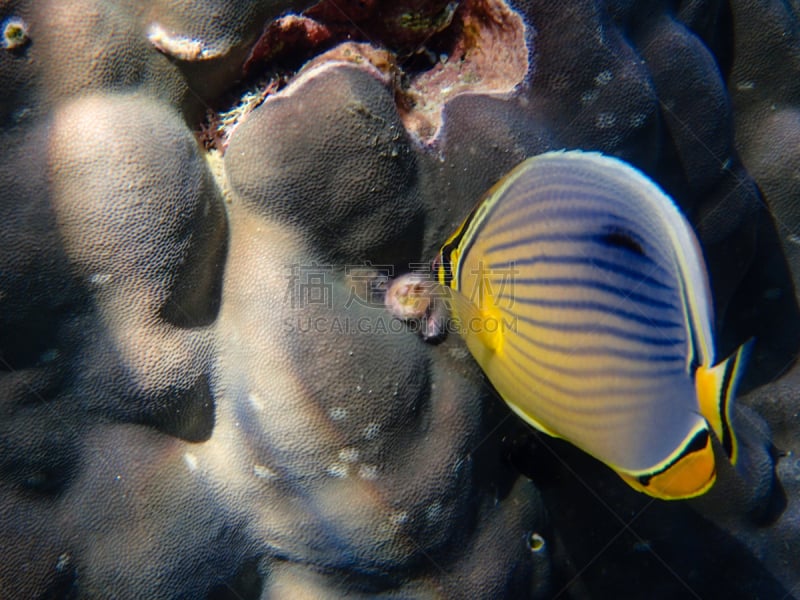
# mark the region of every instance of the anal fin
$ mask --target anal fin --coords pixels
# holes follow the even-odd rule
[[[704,423],[691,433],[666,464],[649,472],[635,473],[618,472],[621,478],[633,488],[656,498],[668,500],[686,499],[704,494],[716,481],[716,469],[710,434]]]

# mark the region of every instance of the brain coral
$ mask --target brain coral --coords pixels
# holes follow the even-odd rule
[[[0,167],[0,466],[0,598],[34,598],[643,597],[786,596],[798,589],[798,377],[790,367],[798,349],[799,222],[796,214],[798,102],[796,63],[799,20],[790,3],[731,0],[549,2],[534,0],[248,2],[229,0],[14,1],[0,5],[4,42],[0,52],[0,134],[5,150]],[[381,296],[389,278],[423,267],[484,191],[525,156],[561,147],[599,150],[632,161],[669,191],[694,223],[706,253],[715,299],[722,355],[753,334],[758,339],[739,417],[753,456],[752,477],[744,481],[728,468],[707,498],[666,505],[637,495],[593,461],[560,442],[535,436],[508,414],[455,336],[432,346],[386,313]]]

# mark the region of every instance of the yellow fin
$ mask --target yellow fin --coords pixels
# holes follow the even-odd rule
[[[555,438],[561,438],[562,436],[543,424],[538,420],[534,418],[527,412],[510,402],[506,401],[506,403],[509,407],[515,413],[524,421],[543,433]]]
[[[449,293],[449,298],[451,302],[451,316],[456,322],[457,328],[480,366],[486,372],[490,360],[503,360],[503,343],[506,330],[515,327],[514,318],[506,311],[496,306],[493,302],[481,309],[460,292],[451,288],[445,288]],[[504,397],[504,401],[518,416],[538,430],[552,437],[561,438],[559,434],[543,424],[508,398]]]
[[[709,431],[704,427],[692,432],[676,456],[667,465],[652,473],[633,473],[617,472],[623,480],[636,490],[660,499],[671,500],[690,498],[704,494],[715,483],[716,473],[714,454]]]
[[[739,446],[732,423],[733,403],[738,383],[744,370],[744,365],[753,343],[752,339],[740,347],[736,352],[725,360],[712,367],[699,366],[695,374],[695,384],[697,396],[701,413],[714,431],[731,463],[736,466],[739,454]]]
[[[486,298],[480,308],[459,291],[450,289],[451,313],[457,325],[458,331],[472,349],[472,341],[478,341],[485,351],[475,355],[476,359],[485,371],[486,366],[479,356],[486,356],[486,350],[490,354],[496,354],[501,351],[503,334],[508,322],[503,311],[493,304],[490,298]]]

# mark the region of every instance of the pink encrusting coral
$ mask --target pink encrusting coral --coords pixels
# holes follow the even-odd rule
[[[788,267],[798,223],[790,206],[792,183],[764,158],[775,154],[759,123],[788,124],[777,138],[790,146],[796,97],[778,70],[756,63],[757,34],[739,34],[747,17],[776,22],[777,7],[750,2],[456,1],[177,1],[20,0],[0,5],[5,45],[0,51],[0,135],[6,151],[0,161],[0,539],[0,597],[101,598],[511,598],[685,593],[684,583],[703,596],[747,589],[766,598],[796,585],[797,557],[776,542],[790,540],[798,514],[794,458],[781,458],[772,481],[773,454],[755,447],[762,477],[743,490],[730,475],[728,488],[693,507],[717,525],[699,526],[693,508],[646,505],[596,464],[584,465],[556,442],[536,439],[507,412],[455,336],[428,345],[385,309],[391,281],[429,282],[428,262],[483,193],[522,158],[554,148],[598,150],[628,159],[660,182],[694,221],[708,259],[724,346],[757,335],[751,387],[777,374],[797,351],[797,307]],[[795,453],[797,389],[790,378],[778,385],[782,406],[772,406],[768,387],[753,396],[787,457]],[[788,35],[769,43],[792,57],[797,43]],[[754,411],[744,411],[756,430],[764,423]],[[782,103],[777,117],[767,109],[771,97]],[[794,28],[798,15],[780,13]],[[775,502],[784,485],[788,503]]]

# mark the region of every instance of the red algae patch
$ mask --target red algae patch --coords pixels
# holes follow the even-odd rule
[[[434,56],[437,60],[433,67],[412,77],[405,93],[410,101],[406,106],[400,105],[400,114],[406,128],[426,143],[436,138],[442,123],[442,110],[445,103],[461,93],[508,94],[524,81],[529,67],[528,49],[525,40],[525,25],[520,15],[511,9],[503,2],[495,0],[467,0],[457,11],[448,35],[452,40],[452,49]]]
[[[508,95],[524,82],[529,69],[529,50],[525,23],[520,15],[502,0],[475,0],[424,2],[417,0],[390,2],[386,0],[339,1],[323,0],[300,15],[287,15],[266,24],[263,33],[253,46],[243,66],[245,78],[250,82],[230,108],[210,114],[201,134],[205,146],[224,150],[231,132],[242,119],[269,96],[304,79],[297,76],[326,65],[341,62],[363,66],[391,87],[402,123],[411,136],[424,146],[435,146],[441,128],[445,104],[457,96],[470,93]]]

